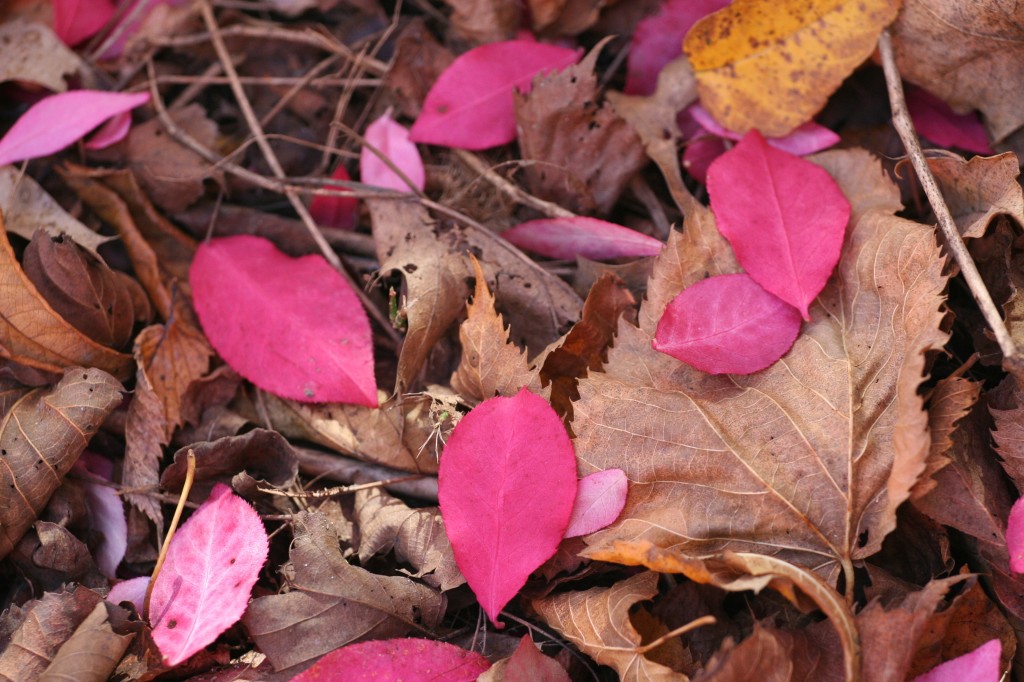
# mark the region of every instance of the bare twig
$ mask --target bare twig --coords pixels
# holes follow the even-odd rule
[[[437,476],[423,476],[417,479],[400,482],[391,482],[387,480],[408,476],[408,473],[378,465],[370,464],[336,454],[331,454],[309,448],[294,446],[298,458],[300,471],[307,476],[317,476],[343,483],[352,483],[357,480],[373,479],[386,481],[385,486],[388,490],[437,504]]]
[[[378,488],[423,478],[423,475],[411,475],[354,485],[341,486],[309,491],[293,492],[278,490],[273,488],[257,487],[260,491],[268,494],[292,498],[311,498],[318,499],[350,494],[364,490]]]
[[[577,216],[573,213],[558,205],[531,195],[486,165],[477,155],[465,150],[455,149],[455,154],[464,163],[499,190],[518,203],[533,209],[551,218],[570,218]]]

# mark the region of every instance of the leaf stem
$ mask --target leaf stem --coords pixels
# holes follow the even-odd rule
[[[155,566],[146,590],[143,607],[142,619],[148,619],[151,597],[155,583],[166,559],[169,546],[174,536],[189,494],[194,481],[196,465],[196,459],[194,451],[190,448],[187,454],[187,471],[179,500]]]
[[[635,648],[635,652],[642,655],[656,648],[672,638],[682,635],[699,627],[716,624],[717,622],[716,617],[709,615],[705,615],[667,633],[661,636],[645,645]]]

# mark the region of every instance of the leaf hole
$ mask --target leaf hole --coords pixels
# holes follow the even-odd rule
[[[859,548],[863,548],[867,545],[869,536],[869,532],[865,529],[858,537],[857,544]]]
[[[172,629],[176,628],[178,623],[176,619],[170,619],[167,624],[168,629]]]

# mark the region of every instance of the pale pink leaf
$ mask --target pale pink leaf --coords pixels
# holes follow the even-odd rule
[[[932,142],[945,147],[954,147],[967,151],[987,155],[993,154],[985,129],[976,112],[958,114],[942,99],[921,88],[909,86],[906,93],[907,106],[917,131],[923,136]]]
[[[768,367],[784,355],[794,343],[800,329],[800,315],[796,309],[765,290],[745,273],[710,277],[687,288],[669,303],[658,325],[652,345],[656,349],[709,374],[749,374]]]
[[[82,476],[82,483],[89,511],[92,528],[102,533],[102,539],[98,544],[94,554],[97,566],[106,577],[113,579],[116,575],[116,570],[126,552],[128,530],[123,501],[113,487],[89,480],[94,476],[110,482],[114,467],[110,460],[90,451],[84,451],[71,470]]]
[[[390,160],[392,164],[402,171],[418,190],[422,191],[425,186],[425,172],[423,162],[416,145],[409,139],[409,130],[392,119],[388,112],[367,127],[364,137],[367,143]],[[362,182],[366,184],[402,192],[411,192],[409,185],[370,148],[363,147],[360,154],[360,173]]]
[[[785,137],[765,138],[766,142],[771,146],[796,156],[802,156],[814,153],[828,148],[838,143],[841,139],[835,132],[812,121],[807,121]],[[716,136],[735,141],[742,140],[742,136],[723,127],[698,103],[689,108],[691,115],[704,129]]]
[[[520,590],[531,573],[555,553],[568,525],[577,487],[574,449],[560,417],[545,400],[524,389],[511,398],[497,397],[483,401],[460,421],[447,442],[441,459],[438,479],[440,510],[457,564],[485,611],[498,628],[498,613]]]
[[[426,96],[421,114],[410,130],[413,142],[475,150],[485,149],[514,141],[516,137],[514,90],[527,91],[534,76],[542,72],[560,69],[576,62],[579,54],[574,50],[536,42],[514,40],[487,44],[474,48],[455,59],[441,75]]]
[[[625,504],[628,492],[628,479],[622,470],[613,468],[593,473],[578,481],[577,494],[565,535],[566,538],[590,534],[609,525],[617,519]]]
[[[348,230],[354,230],[358,224],[359,215],[358,200],[354,197],[316,195],[312,201],[309,208],[311,216],[320,225]],[[352,180],[344,165],[339,165],[331,176],[331,180],[348,181]]]
[[[663,246],[661,241],[623,226],[590,217],[578,217],[539,219],[522,223],[502,233],[502,237],[519,248],[549,258],[571,260],[579,256],[595,260],[605,260],[615,258],[649,256],[657,255]]]
[[[1001,644],[999,639],[993,639],[968,653],[940,664],[928,672],[915,678],[912,682],[998,682],[1001,678]]]
[[[198,248],[190,272],[195,307],[203,328],[214,348],[233,369],[257,386],[279,396],[307,402],[341,402],[376,407],[377,399],[372,350],[372,334],[368,318],[357,296],[345,279],[318,254],[291,259],[266,239],[245,235],[210,240]]]
[[[1010,569],[1016,573],[1024,573],[1024,497],[1020,497],[1013,506],[1008,519],[1006,537],[1007,546],[1010,556]]]
[[[443,642],[414,638],[397,638],[395,639],[370,641],[346,646],[328,653],[310,668],[293,678],[290,682],[374,682],[386,680],[400,680],[407,682],[471,682],[491,667],[491,663],[480,654]]]
[[[114,116],[104,123],[97,131],[84,145],[87,150],[100,150],[115,144],[125,138],[129,133],[132,121],[131,112],[124,112]]]
[[[110,20],[115,11],[114,4],[109,0],[51,0],[53,12],[53,30],[62,41],[69,46],[74,46],[93,36]]]
[[[129,602],[135,605],[137,611],[141,614],[143,610],[145,594],[150,580],[149,576],[142,576],[119,582],[112,587],[106,598],[107,601],[116,604],[123,602]]]
[[[150,605],[150,619],[153,630],[152,635],[168,665],[175,666],[210,644],[225,630],[239,620],[246,609],[252,588],[268,555],[268,538],[260,517],[252,507],[223,484],[217,484],[208,498],[177,532],[168,549],[166,559],[153,587]]]
[[[119,93],[85,90],[77,90],[52,95],[41,100],[28,109],[15,123],[0,141],[0,166],[49,155],[61,150],[73,143],[111,117],[127,111],[148,101],[149,93]]]
[[[823,288],[838,261],[851,206],[835,181],[824,169],[808,161],[774,148],[756,130],[750,132],[733,148],[714,161],[708,170],[707,187],[719,230],[729,241],[741,266],[762,287],[798,309],[805,319],[809,319],[809,305]]]

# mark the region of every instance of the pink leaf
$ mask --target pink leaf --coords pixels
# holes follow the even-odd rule
[[[619,469],[609,469],[591,474],[578,481],[577,494],[565,535],[566,538],[590,534],[607,526],[614,522],[621,512],[625,504],[628,492],[628,480],[625,473]]]
[[[318,224],[325,226],[348,230],[354,230],[358,224],[359,215],[357,199],[353,197],[331,196],[318,196],[314,197],[309,208],[311,215]],[[331,176],[332,180],[350,181],[351,177],[343,165],[339,165]]]
[[[837,144],[840,140],[839,135],[829,129],[819,125],[812,121],[808,121],[786,136],[778,138],[766,138],[766,142],[773,147],[797,156],[802,156],[820,151]],[[694,119],[706,130],[716,136],[737,141],[743,136],[726,129],[717,122],[706,109],[698,104],[690,107],[690,112]]]
[[[992,639],[969,653],[947,661],[937,666],[930,671],[915,678],[912,682],[999,682],[1001,675],[1000,663],[1001,649],[1001,642],[997,639]]]
[[[53,18],[53,30],[62,41],[69,46],[74,46],[93,36],[108,22],[115,12],[114,4],[109,0],[52,0]]]
[[[709,374],[749,374],[768,367],[784,355],[792,345],[799,333],[800,315],[796,309],[764,290],[745,273],[711,277],[687,288],[670,302],[658,325],[652,346],[656,349]]]
[[[553,659],[542,654],[529,635],[524,635],[512,656],[508,659],[501,678],[501,682],[572,682],[566,670]]]
[[[0,166],[49,155],[61,150],[76,141],[109,118],[143,104],[149,100],[149,93],[119,93],[85,90],[77,90],[49,96],[30,107],[15,123],[0,141]]]
[[[634,31],[628,56],[626,81],[624,93],[634,95],[652,95],[656,88],[658,75],[665,65],[680,56],[683,39],[693,25],[700,19],[728,5],[731,0],[667,0],[656,13],[640,21]]]
[[[568,260],[581,256],[594,260],[604,260],[622,257],[656,256],[664,245],[661,241],[620,225],[593,218],[579,217],[540,219],[522,223],[502,233],[503,238],[520,248],[545,257]]]
[[[755,130],[750,132],[732,149],[714,161],[708,171],[707,186],[719,230],[729,240],[740,264],[755,281],[767,290],[798,309],[805,319],[809,319],[809,305],[825,285],[838,260],[850,212],[849,203],[831,176],[815,164],[774,148]]]
[[[1016,573],[1024,573],[1024,496],[1013,505],[1008,519],[1006,535],[1006,541],[1010,556],[1010,569]]]
[[[406,682],[471,682],[491,667],[490,662],[481,655],[444,642],[413,638],[370,641],[346,646],[328,653],[310,668],[293,678],[290,682],[372,682],[380,680],[402,680]]]
[[[127,601],[135,605],[137,611],[141,614],[143,610],[145,594],[150,580],[149,576],[142,576],[119,582],[112,587],[106,598],[107,601],[116,604]]]
[[[958,114],[942,99],[921,88],[911,86],[907,88],[906,101],[911,116],[918,132],[933,143],[947,147],[955,147],[967,151],[987,155],[993,154],[985,129],[976,112]]]
[[[99,150],[113,145],[125,138],[130,130],[132,120],[130,112],[124,112],[114,116],[104,123],[99,129],[84,145],[87,150]]]
[[[439,469],[439,500],[442,517],[454,551],[456,563],[490,619],[500,628],[497,615],[526,582],[529,574],[554,554],[566,530],[576,493],[576,462],[573,448],[561,419],[546,401],[524,389],[511,398],[495,397],[482,402],[458,423],[446,445]]]
[[[575,50],[534,42],[514,40],[482,45],[459,56],[441,75],[426,96],[421,114],[411,129],[411,139],[415,142],[475,150],[485,149],[514,141],[516,137],[515,108],[513,94],[515,87],[527,92],[534,76],[541,72],[563,68],[576,62],[579,55]]]
[[[154,584],[150,605],[150,618],[153,629],[152,635],[168,665],[174,667],[211,643],[225,630],[239,620],[246,609],[252,588],[268,555],[268,538],[259,515],[245,500],[233,494],[227,485],[217,484],[208,498],[179,530],[170,544],[165,562]]]
[[[418,190],[422,191],[425,186],[425,173],[423,163],[417,147],[409,138],[409,130],[393,120],[388,112],[369,125],[364,136],[367,143],[389,159],[398,168],[402,171]],[[364,147],[360,154],[360,175],[363,183],[402,192],[410,192],[409,184],[397,174],[371,149]]]
[[[251,236],[236,236],[211,240],[198,248],[190,273],[196,311],[212,345],[231,367],[257,386],[279,396],[307,402],[344,402],[376,407],[377,400],[372,351],[372,335],[368,318],[351,286],[318,254],[293,259],[278,250],[269,240]]]
[[[707,183],[707,172],[712,162],[728,150],[723,138],[707,134],[703,134],[687,142],[684,151],[682,161],[683,168],[695,179],[703,184]]]
[[[95,551],[96,563],[105,576],[113,579],[116,575],[116,570],[126,551],[128,530],[123,501],[112,487],[88,480],[90,475],[110,481],[113,471],[112,461],[90,451],[84,451],[71,470],[80,475],[84,474],[83,486],[91,518],[92,529],[100,531],[102,538]]]

